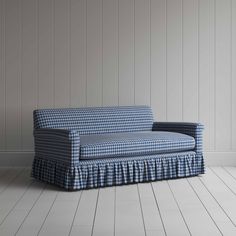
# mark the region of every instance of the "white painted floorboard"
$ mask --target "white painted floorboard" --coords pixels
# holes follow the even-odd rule
[[[196,177],[146,183],[80,191],[69,192],[59,188],[36,181],[30,178],[30,169],[0,168],[0,236],[32,236],[41,235],[48,236],[53,235],[70,236],[127,236],[160,236],[165,235],[182,236],[187,235],[200,236],[204,235],[211,236],[219,235],[236,236],[236,167],[212,167],[206,169],[206,174]]]
[[[185,222],[183,217],[175,200],[167,182],[168,181],[160,181],[152,183],[152,184],[156,201],[156,205],[159,209],[165,231],[167,235],[174,236],[181,236],[190,235],[190,233]]]

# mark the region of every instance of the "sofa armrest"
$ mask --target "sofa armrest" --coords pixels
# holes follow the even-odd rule
[[[45,129],[38,129],[34,130],[35,150],[35,156],[41,158],[54,160],[69,165],[74,165],[79,163],[80,137],[77,130],[63,129],[53,129],[47,128]]]
[[[165,131],[182,133],[188,135],[189,135],[195,138],[196,146],[195,144],[195,149],[196,153],[201,155],[203,151],[203,131],[204,127],[202,124],[198,123],[178,122],[154,122],[153,125],[153,131]]]

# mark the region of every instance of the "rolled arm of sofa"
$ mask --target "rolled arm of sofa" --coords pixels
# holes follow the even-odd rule
[[[203,131],[204,127],[202,124],[198,123],[178,122],[154,122],[153,125],[153,131],[166,131],[182,133],[194,137],[196,143],[195,148],[196,154],[202,154],[203,150]]]
[[[57,161],[63,163],[67,165],[76,165],[79,161],[80,139],[79,134],[77,130],[61,129],[56,129],[46,128],[44,129],[38,129],[34,130],[35,150],[35,156],[39,158],[47,159]]]

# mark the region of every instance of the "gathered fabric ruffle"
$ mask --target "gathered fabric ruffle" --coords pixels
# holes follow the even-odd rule
[[[69,190],[76,190],[100,187],[135,183],[183,177],[199,175],[205,172],[203,156],[201,155],[196,156],[196,152],[190,152],[176,153],[159,155],[155,155],[135,157],[115,158],[84,161],[80,161],[78,165],[74,166],[69,166],[53,160],[48,160],[41,157],[35,157],[34,160],[31,176],[42,181],[62,187]]]

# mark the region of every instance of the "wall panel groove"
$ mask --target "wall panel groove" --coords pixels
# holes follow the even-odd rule
[[[168,96],[167,103],[167,121],[182,121],[183,117],[183,87],[182,68],[182,64],[183,60],[182,55],[182,48],[183,50],[182,43],[182,0],[168,0],[167,3],[167,63],[167,92]]]
[[[210,110],[209,117],[210,121],[209,126],[210,139],[209,148],[211,151],[215,150],[215,0],[210,0],[209,15],[209,68],[210,72],[209,77],[210,82],[209,91],[210,98],[209,105],[209,112]]]
[[[204,138],[204,147],[207,152],[235,152],[236,146],[236,0],[74,0],[0,0],[0,108],[0,148],[2,152],[6,151],[33,150],[32,127],[32,112],[35,108],[101,106],[144,104],[152,106],[155,119],[162,121],[199,121],[205,125]]]
[[[68,15],[67,17],[68,11],[68,1],[62,0],[55,0],[55,27],[54,25],[55,34],[54,42],[55,48],[55,57],[54,61],[55,65],[55,107],[69,107],[70,96],[69,91],[70,93],[70,78],[68,78],[69,73],[68,72],[69,68],[68,61],[69,56],[68,54],[69,50],[68,45]]]
[[[135,55],[134,67],[135,65],[134,73],[135,83],[134,87],[135,91],[135,104],[141,104],[150,105],[150,54],[149,56],[150,50],[150,31],[149,33],[150,27],[150,0],[135,0],[135,18],[134,20],[135,24],[134,29],[135,27],[134,39],[135,37],[135,47],[134,51]]]
[[[150,69],[151,83],[150,87],[151,91],[151,105],[153,109],[154,116],[159,120],[163,121],[167,119],[167,85],[167,32],[166,28],[167,24],[167,8],[166,4],[167,4],[166,0],[159,1],[151,0],[150,5],[151,5],[150,18],[150,46],[151,50],[150,55]]]
[[[216,45],[215,58],[216,62],[215,66],[216,74],[215,81],[216,97],[215,101],[216,109],[216,119],[215,123],[216,139],[216,149],[219,151],[226,150],[230,150],[231,136],[230,138],[231,130],[230,124],[231,116],[231,103],[230,96],[231,92],[230,81],[230,50],[231,52],[230,43],[230,10],[230,0],[220,1],[222,0],[216,0],[216,23],[215,21],[216,29],[215,35]]]
[[[118,94],[119,94],[118,87],[118,29],[118,1],[114,0],[103,0],[103,58],[103,105],[118,105],[118,99],[119,101]]]
[[[183,83],[183,120],[186,121],[190,120],[194,121],[198,121],[198,78],[198,59],[197,61],[198,53],[198,13],[197,0],[183,0],[183,38],[182,43],[183,49],[182,54],[183,52],[183,63],[182,67],[183,71],[182,73]]]
[[[134,73],[134,0],[119,0],[119,53],[119,105],[125,105],[134,104],[134,90],[135,86]]]
[[[102,52],[101,54],[102,48],[101,36],[102,24],[101,18],[102,8],[102,0],[87,0],[87,106],[102,106],[102,76],[101,78],[102,72]]]
[[[71,0],[70,31],[70,71],[71,80],[70,91],[70,99],[72,107],[82,106],[86,106],[86,0]]]
[[[47,0],[38,0],[38,37],[35,39],[38,43],[38,95],[39,93],[38,102],[38,108],[45,108],[54,107],[55,103],[55,85],[54,56],[54,13],[54,0],[49,1]]]
[[[21,138],[21,134],[20,109],[20,84],[19,67],[20,63],[19,46],[20,25],[19,16],[19,0],[10,0],[6,2],[6,55],[6,148],[9,150],[20,149],[21,143],[20,136]]]
[[[210,132],[211,124],[210,115],[211,115],[210,111],[211,107],[210,108],[211,95],[210,91],[211,91],[210,81],[211,77],[210,70],[211,66],[210,47],[210,13],[209,15],[210,7],[210,1],[203,0],[199,0],[199,21],[198,25],[199,29],[198,38],[198,77],[199,99],[199,108],[198,112],[199,116],[199,121],[205,124],[204,139],[204,146],[207,151],[210,147]]]
[[[232,85],[231,89],[232,95],[232,102],[231,100],[232,107],[231,105],[232,113],[232,149],[235,150],[236,150],[236,121],[235,123],[236,117],[236,65],[235,67],[236,63],[236,0],[232,0],[232,29],[231,27],[232,33],[232,39],[231,37],[232,47],[231,68],[231,75]]]
[[[0,30],[1,34],[0,39],[0,66],[1,70],[0,73],[0,141],[1,139],[0,145],[0,149],[2,150],[6,149],[6,79],[5,74],[6,60],[5,56],[6,52],[5,41],[6,34],[5,31],[6,27],[5,22],[6,24],[5,13],[5,0],[1,0],[0,3],[1,15],[0,20],[1,18]]]
[[[18,48],[19,52],[18,70],[19,82],[19,115],[20,133],[20,149],[22,149],[22,141],[23,137],[22,132],[22,68],[23,54],[22,50],[23,46],[23,32],[22,34],[23,26],[23,19],[22,4],[23,4],[22,0],[18,0],[19,7],[18,8],[19,13],[18,17],[19,25],[19,44]]]
[[[69,85],[69,105],[71,108],[71,0],[68,0],[67,5],[68,3],[67,10],[68,10],[67,15],[67,19],[68,17],[67,21],[68,25],[67,26],[67,36],[68,40],[67,38],[68,44],[68,69]]]
[[[35,31],[35,42],[36,46],[34,50],[35,50],[34,61],[34,67],[36,74],[36,87],[37,91],[36,96],[36,107],[34,108],[38,108],[39,106],[39,35],[39,5],[38,0],[35,0],[35,6],[34,10],[35,14],[35,21],[34,19],[35,25],[35,29],[38,29],[36,30]]]
[[[22,0],[22,46],[21,69],[21,103],[22,101],[21,110],[21,116],[22,120],[21,124],[22,130],[22,149],[29,149],[33,146],[32,137],[32,133],[33,131],[32,126],[28,125],[33,123],[32,114],[32,110],[36,108],[37,102],[37,90],[38,68],[38,40],[34,40],[38,38],[38,14],[36,14],[36,18],[34,13],[38,11],[38,6],[35,1],[29,0]]]

